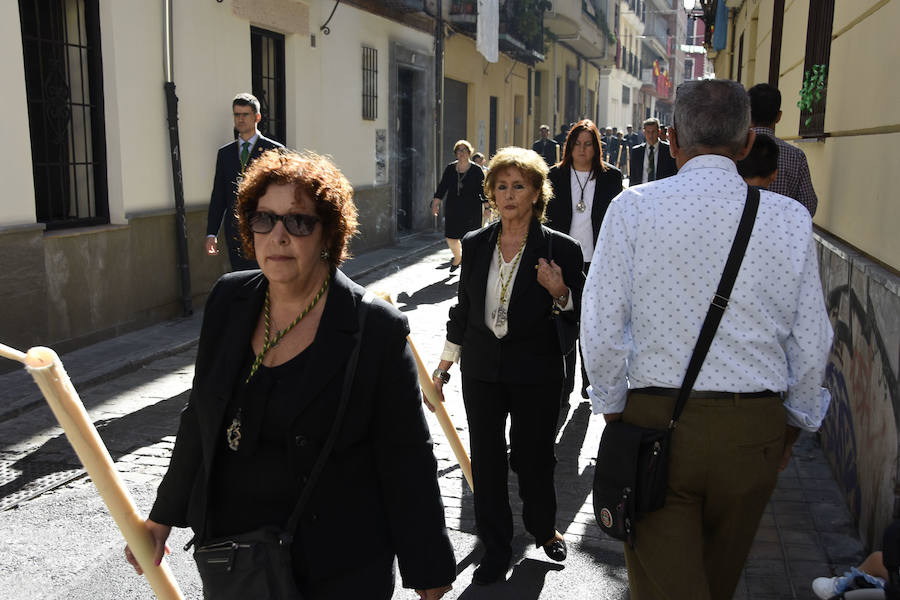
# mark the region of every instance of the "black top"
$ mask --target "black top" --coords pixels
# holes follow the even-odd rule
[[[304,372],[309,352],[308,348],[290,360],[273,368],[260,365],[250,382],[237,387],[228,405],[211,475],[210,489],[209,526],[213,538],[246,532],[266,525],[284,526],[295,506],[301,490],[299,476],[291,460],[291,446],[294,442],[291,430],[292,407],[297,403],[298,387]],[[234,419],[240,409],[241,436],[237,452],[229,449],[224,430]],[[244,381],[255,356],[249,349],[240,381]]]
[[[338,438],[298,524],[292,548],[296,577],[307,598],[320,597],[309,591],[326,586],[336,591],[327,597],[354,597],[365,584],[366,597],[379,597],[379,592],[370,593],[372,576],[362,583],[358,574],[378,572],[390,584],[390,566],[397,556],[404,586],[425,589],[449,584],[455,578],[456,564],[446,527],[428,425],[423,414],[416,364],[406,339],[409,329],[404,315],[377,298],[369,310],[350,396],[350,403]],[[243,383],[242,374],[248,364],[247,347],[263,307],[268,282],[258,270],[226,274],[216,284],[208,297],[198,348],[193,386],[181,420],[169,468],[159,487],[150,518],[161,524],[192,527],[199,534],[205,528],[214,458],[221,453],[229,403]],[[297,371],[294,402],[283,405],[288,415],[278,426],[290,431],[290,469],[301,477],[310,473],[319,455],[318,442],[327,439],[343,386],[345,369],[356,342],[358,307],[365,290],[336,269],[312,347],[304,354],[305,368]]]
[[[434,196],[436,198],[445,198],[445,237],[452,239],[460,239],[469,231],[476,230],[481,227],[481,219],[483,208],[482,203],[486,200],[483,194],[484,171],[473,162],[465,173],[459,173],[456,168],[458,161],[455,161],[446,166]]]

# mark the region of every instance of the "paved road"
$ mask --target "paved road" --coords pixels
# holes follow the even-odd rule
[[[559,502],[558,527],[569,541],[570,558],[559,565],[531,545],[517,516],[515,541],[516,563],[506,583],[483,588],[469,585],[479,554],[474,534],[473,500],[436,420],[429,414],[447,517],[461,573],[448,598],[535,599],[627,598],[627,579],[621,545],[604,537],[594,525],[589,496],[594,454],[603,426],[576,394],[559,426],[557,475]],[[83,477],[0,513],[0,535],[5,542],[0,555],[0,598],[141,599],[153,597],[143,579],[134,575],[124,563],[119,535],[90,481]],[[762,525],[737,598],[810,598],[808,583],[812,576],[828,574],[856,561],[862,553],[836,487],[812,436],[805,436],[790,469],[784,473]],[[185,400],[193,373],[193,347],[149,363],[137,370],[80,390],[83,400],[142,511],[148,511],[174,442],[178,413]],[[432,250],[360,276],[358,281],[373,290],[389,292],[411,323],[411,338],[429,368],[435,364],[443,343],[447,310],[454,300],[457,277],[448,273],[449,250]],[[47,407],[40,406],[0,419],[0,462],[11,472],[22,471],[13,482],[0,487],[0,498],[28,479],[52,474],[61,481],[78,473],[78,463]],[[187,598],[200,598],[199,582],[189,553],[180,549],[190,534],[176,530],[171,539],[172,554],[169,561]],[[464,443],[468,442],[457,372],[446,388],[447,407]],[[394,598],[415,598],[415,593],[398,587]],[[510,480],[511,498],[516,499],[514,475]]]

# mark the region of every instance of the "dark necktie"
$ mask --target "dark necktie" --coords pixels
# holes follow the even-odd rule
[[[654,146],[649,146],[648,163],[647,172],[648,176],[647,181],[655,181],[655,171],[654,150]]]
[[[241,168],[242,173],[247,165],[249,158],[249,142],[242,142],[242,148],[240,156]]]

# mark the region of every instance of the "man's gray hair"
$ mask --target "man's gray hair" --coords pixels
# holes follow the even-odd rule
[[[678,146],[688,152],[704,147],[709,148],[726,148],[734,152],[740,151],[746,143],[750,122],[750,102],[746,91],[740,83],[730,80],[719,79],[715,80],[695,80],[682,83],[677,89],[674,107],[674,126],[676,130]]]

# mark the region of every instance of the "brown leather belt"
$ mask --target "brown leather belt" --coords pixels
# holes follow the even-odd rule
[[[710,391],[692,391],[689,398],[708,399],[735,399],[735,400],[776,397],[782,393],[769,390],[745,393]],[[657,396],[678,397],[680,390],[676,388],[651,387],[631,389],[631,392]]]

